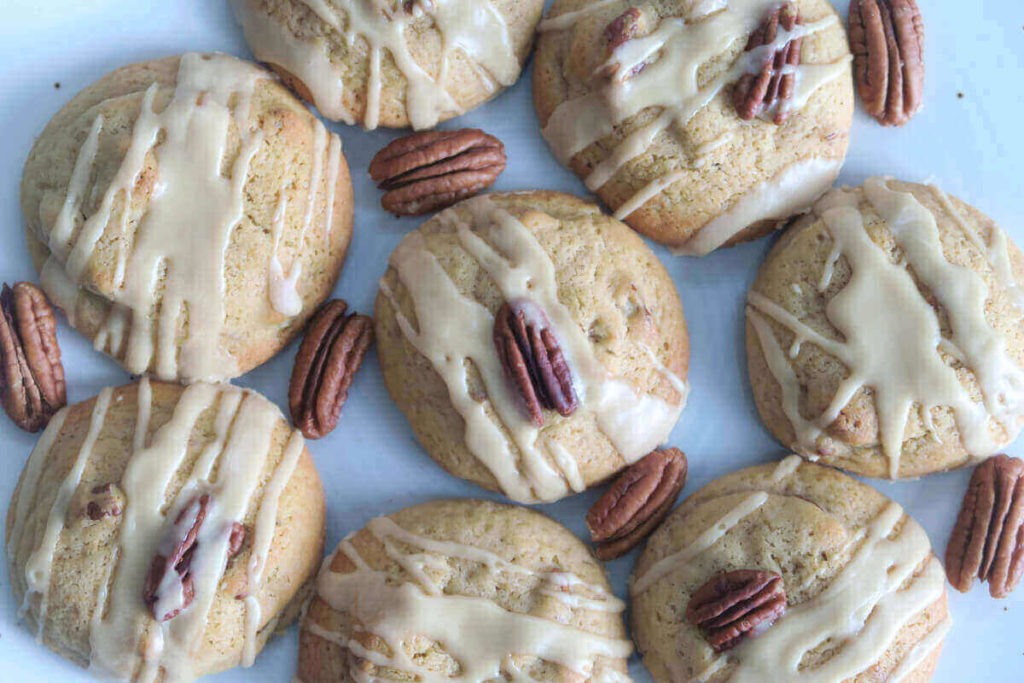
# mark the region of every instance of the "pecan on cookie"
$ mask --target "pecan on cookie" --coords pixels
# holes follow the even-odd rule
[[[854,71],[857,88],[867,112],[881,124],[887,126],[902,126],[921,109],[924,75],[924,39],[923,18],[915,0],[852,0],[849,11],[849,35],[851,50],[854,56]]]
[[[676,447],[653,451],[622,473],[586,515],[586,523],[596,547],[596,554],[601,559],[607,561],[624,555],[652,532],[671,510],[686,481],[687,471],[687,457]]]
[[[740,119],[751,120],[757,116],[771,114],[774,124],[783,124],[790,114],[786,103],[792,98],[796,85],[796,75],[786,70],[800,65],[802,38],[793,38],[773,52],[766,54],[755,72],[742,74],[734,89],[733,102]],[[772,45],[777,39],[780,26],[784,31],[791,32],[800,21],[797,11],[792,2],[787,3],[770,11],[757,29],[750,35],[745,50],[749,53]]]
[[[54,313],[42,290],[29,282],[18,282],[12,287],[4,284],[0,293],[0,386],[0,402],[7,413],[20,428],[35,433],[45,427],[54,413],[66,404],[66,384],[57,337]]]
[[[331,432],[336,426],[353,380],[373,339],[373,325],[370,317],[353,313],[346,316],[347,302],[336,298],[324,305],[311,320],[295,361],[289,388],[289,407],[294,423],[308,439],[319,439]]]
[[[514,386],[533,424],[538,427],[544,424],[543,409],[553,409],[563,416],[570,416],[578,408],[578,399],[573,386],[572,373],[565,359],[558,341],[550,328],[550,323],[544,312],[533,303],[525,301],[505,302],[496,315],[493,336],[498,356],[506,376]]]
[[[978,466],[973,473],[946,551],[946,569],[949,582],[959,591],[966,592],[972,587],[975,577],[988,582],[991,597],[1004,598],[1012,592],[1024,573],[1024,461],[1001,454],[989,459]]]
[[[506,156],[503,144],[497,138],[475,129],[463,129],[454,131],[433,131],[413,134],[393,141],[376,154],[369,167],[369,175],[385,193],[380,203],[384,209],[397,215],[409,216],[422,215],[447,207],[492,185],[506,166]]]
[[[701,629],[709,643],[716,652],[722,652],[733,647],[756,630],[764,629],[776,621],[785,612],[787,601],[781,577],[778,573],[756,570],[737,570],[719,574],[706,583],[693,594],[687,607],[686,616],[691,623]]]

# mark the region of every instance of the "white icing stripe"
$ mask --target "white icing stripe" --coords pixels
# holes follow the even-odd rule
[[[749,226],[762,220],[784,220],[794,215],[809,210],[814,201],[833,185],[843,163],[843,159],[825,158],[810,158],[793,164],[782,170],[777,176],[750,189],[740,197],[733,206],[707,223],[684,245],[672,251],[678,254],[703,256],[723,245],[731,238]]]
[[[890,646],[903,628],[944,594],[945,578],[941,565],[931,553],[927,536],[918,524],[905,516],[898,504],[890,503],[869,526],[867,537],[851,559],[825,590],[810,600],[792,607],[769,629],[755,638],[749,639],[730,653],[738,662],[730,680],[740,683],[831,683],[852,678],[871,667]],[[800,669],[804,655],[827,641],[845,643],[844,647],[818,667]],[[890,539],[902,519],[903,527]],[[914,577],[915,572],[923,562],[924,568]]]
[[[94,164],[99,145],[99,136],[105,123],[102,115],[98,115],[95,119],[88,135],[77,155],[63,205],[53,226],[49,242],[59,248],[58,254],[66,258],[68,250],[71,246],[76,217],[78,216],[83,199],[83,194]],[[39,236],[45,239],[45,235]]]
[[[741,54],[723,73],[709,83],[700,85],[700,67],[715,59],[758,26],[766,12],[778,4],[775,0],[732,0],[724,7],[697,3],[689,17],[664,17],[652,32],[619,45],[601,69],[612,74],[601,90],[562,102],[549,117],[542,132],[557,158],[566,164],[581,151],[610,133],[615,127],[645,109],[659,106],[663,112],[653,121],[629,134],[586,178],[587,187],[594,191],[609,182],[622,166],[650,148],[657,136],[672,126],[684,126],[726,86],[744,73],[757,71],[761,64],[789,41],[810,35],[836,24],[835,14],[812,24],[797,24],[790,32],[779,27],[775,42]],[[771,218],[786,218],[801,207],[805,208],[833,182],[842,160],[817,160],[819,167],[792,171],[784,188],[760,186],[739,200],[738,209],[709,226],[711,233],[689,248],[687,253],[707,253],[753,222]],[[836,62],[827,64],[802,64],[788,69],[796,77],[794,96],[787,109],[801,109],[818,88],[850,71],[848,54]],[[627,216],[680,178],[680,170],[651,182],[621,206],[616,216]],[[552,31],[569,27],[579,16],[552,19]],[[799,188],[799,197],[786,201],[776,195],[787,195],[798,180],[811,185]]]
[[[506,495],[520,502],[550,501],[561,497],[581,483],[577,470],[554,467],[566,454],[543,449],[540,430],[531,423],[509,388],[493,346],[493,315],[481,305],[461,295],[417,232],[405,238],[392,255],[391,263],[413,300],[419,331],[401,314],[394,298],[382,280],[382,292],[391,298],[399,325],[409,342],[430,360],[447,385],[452,403],[466,422],[466,446],[493,473]],[[453,227],[464,249],[485,269],[507,300],[527,299],[537,304],[547,315],[571,370],[581,409],[593,412],[599,427],[626,462],[631,464],[665,441],[686,403],[686,384],[657,362],[656,366],[681,396],[677,405],[646,394],[640,396],[630,383],[610,377],[595,355],[588,338],[559,299],[553,262],[530,231],[520,221],[486,197],[477,197],[459,205],[472,213],[470,222],[462,221],[454,211],[443,212],[438,219]],[[474,363],[483,381],[491,407],[518,448],[519,463],[504,434],[483,405],[468,394],[465,361]],[[487,234],[494,247],[483,240],[481,233]]]
[[[847,258],[852,270],[852,278],[830,302],[825,313],[846,341],[827,340],[780,306],[756,291],[750,291],[748,317],[756,332],[769,367],[782,389],[782,406],[796,433],[798,451],[814,457],[818,438],[862,387],[873,388],[883,450],[889,462],[889,477],[898,477],[902,445],[911,408],[919,405],[926,427],[931,427],[931,409],[946,406],[953,408],[963,445],[973,457],[987,456],[1018,433],[1024,408],[1024,371],[1007,355],[1005,339],[989,325],[984,315],[988,291],[983,280],[969,269],[951,264],[945,257],[934,216],[909,193],[891,191],[882,179],[872,178],[864,184],[865,195],[886,222],[907,263],[895,265],[867,233],[852,194],[836,191],[825,197],[816,208],[834,241],[834,250]],[[818,418],[804,419],[799,410],[800,386],[767,321],[758,312],[791,330],[799,341],[811,342],[842,362],[849,370],[831,403]],[[942,304],[953,330],[952,339],[943,339],[934,308],[922,296],[905,266],[909,266]],[[976,403],[939,350],[953,353],[974,375],[983,393],[985,403]],[[998,420],[1005,432],[1005,440],[995,439],[990,430],[990,418]],[[832,270],[836,256],[826,261],[826,274]]]
[[[109,226],[115,205],[129,202],[150,153],[156,155],[156,179],[146,212],[134,234],[128,234],[127,211],[123,213],[114,287],[106,294],[114,306],[94,340],[97,347],[115,352],[124,346],[124,365],[139,375],[151,368],[162,379],[214,379],[237,374],[237,364],[219,345],[224,321],[224,258],[233,231],[243,213],[243,188],[262,137],[248,122],[251,96],[257,82],[267,74],[252,65],[225,55],[182,55],[173,98],[159,114],[153,108],[159,85],[155,82],[146,92],[133,129],[130,145],[98,208],[87,218],[71,244],[71,218],[59,218],[50,236],[49,249],[69,274],[54,296],[66,311],[75,310],[68,282],[80,283],[95,250]],[[92,135],[80,150],[64,207],[75,205],[95,153],[96,140]],[[241,137],[241,147],[228,178],[222,173],[233,124]],[[188,320],[179,356],[176,340],[184,315]],[[44,283],[56,281],[51,275]]]
[[[916,670],[927,658],[941,646],[952,625],[952,617],[948,615],[938,624],[920,641],[911,649],[889,676],[886,683],[900,683]]]
[[[644,592],[662,578],[684,567],[697,556],[714,545],[721,538],[746,517],[760,508],[768,499],[768,493],[759,491],[747,496],[717,522],[701,534],[689,545],[676,552],[657,561],[642,574],[635,576],[632,581],[632,595],[636,596]]]
[[[620,2],[620,0],[596,0],[575,11],[565,12],[554,17],[546,18],[538,23],[537,29],[538,33],[561,31],[573,27],[579,20],[597,12],[602,9],[610,5]]]
[[[795,473],[802,462],[802,458],[797,455],[790,455],[779,462],[774,471],[772,477],[773,484],[779,484]]]
[[[47,613],[51,573],[55,553],[70,505],[104,423],[106,412],[109,406],[112,393],[112,389],[104,389],[95,400],[89,423],[89,427],[70,470],[60,485],[50,508],[40,545],[27,559],[25,567],[26,588],[22,610],[26,609],[30,595],[40,595],[36,640],[42,642]],[[45,444],[48,452],[58,432],[51,432],[49,443]],[[30,494],[34,495],[36,491],[23,491],[22,495]],[[63,417],[57,425],[58,429],[63,426]],[[43,452],[40,457],[45,458],[47,453]]]
[[[263,497],[257,513],[251,544],[251,552],[247,568],[247,584],[245,634],[245,643],[242,664],[247,667],[253,665],[256,655],[256,637],[261,624],[261,606],[257,593],[262,581],[272,541],[275,533],[279,502],[285,487],[291,479],[300,458],[305,449],[305,442],[300,432],[294,431],[287,444],[282,459],[264,490]]]
[[[383,86],[381,72],[382,53],[387,53],[407,83],[405,107],[412,126],[417,129],[432,128],[444,116],[462,113],[462,108],[446,90],[450,61],[457,50],[473,64],[483,85],[493,91],[516,82],[521,67],[512,46],[510,31],[502,14],[487,0],[434,0],[414,3],[410,12],[383,10],[379,4],[357,0],[347,0],[330,5],[322,0],[300,0],[314,13],[351,49],[359,38],[368,44],[368,70],[364,95],[366,106],[363,125],[371,130],[379,124]],[[333,61],[327,43],[322,38],[314,42],[298,40],[286,26],[269,16],[260,0],[232,0],[233,7],[251,48],[258,59],[279,65],[300,79],[311,93],[317,107],[326,117],[351,124],[357,122],[345,102],[345,67]],[[440,71],[436,80],[413,58],[406,36],[413,23],[427,16],[441,35]]]
[[[330,570],[331,556],[325,560],[317,581],[318,596],[334,609],[350,616],[387,646],[388,654],[366,648],[353,638],[309,624],[304,625],[305,629],[347,649],[356,656],[378,666],[393,668],[415,674],[421,681],[474,681],[493,680],[508,672],[511,654],[531,655],[559,665],[584,678],[594,673],[598,658],[621,659],[629,656],[632,650],[631,642],[596,635],[540,617],[508,611],[489,599],[456,595],[433,595],[411,583],[393,584],[384,573],[373,570],[360,556],[349,540],[344,540],[338,549],[357,567],[350,573],[336,573]],[[416,635],[441,645],[460,665],[459,672],[450,676],[429,671],[409,655],[403,644]],[[493,554],[460,544],[442,543],[437,548],[455,551],[459,556],[484,559],[486,565]],[[375,680],[370,672],[354,665],[347,673],[360,683]],[[437,542],[413,536],[417,545],[432,545]],[[395,533],[393,525],[386,525],[390,533]]]

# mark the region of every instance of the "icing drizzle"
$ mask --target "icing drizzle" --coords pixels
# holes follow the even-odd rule
[[[884,178],[871,178],[864,183],[865,198],[887,225],[902,254],[902,261],[894,264],[867,233],[853,193],[831,192],[814,209],[825,223],[834,245],[819,284],[828,286],[836,260],[844,255],[852,270],[851,279],[829,303],[825,315],[846,341],[826,338],[758,291],[749,292],[747,313],[770,370],[782,389],[782,406],[796,433],[797,451],[816,457],[818,439],[863,386],[873,389],[882,449],[889,462],[889,477],[899,477],[902,446],[909,417],[916,405],[925,427],[934,433],[931,410],[947,406],[953,410],[965,450],[973,457],[987,457],[1019,432],[1024,412],[1024,371],[1007,353],[1005,338],[985,320],[985,305],[990,293],[981,275],[946,260],[934,215],[910,193],[891,190]],[[800,409],[800,384],[769,322],[781,324],[796,336],[790,357],[797,356],[801,343],[812,343],[842,362],[849,370],[828,407],[816,418],[804,419]],[[939,301],[953,330],[950,338],[943,338],[935,309],[921,295],[908,267]],[[958,377],[954,361],[968,369],[976,380],[984,400],[976,401]],[[991,421],[998,422],[1006,436],[994,436]],[[998,263],[985,248],[986,257]]]
[[[381,292],[390,299],[399,325],[408,341],[429,360],[446,383],[452,403],[466,423],[466,446],[490,470],[507,496],[521,502],[552,501],[585,486],[575,466],[564,466],[573,457],[544,439],[544,431],[531,424],[508,387],[493,345],[494,315],[479,303],[461,294],[418,232],[410,234],[399,244],[389,261],[412,298],[419,330],[403,315],[387,283],[381,279]],[[610,377],[595,355],[590,340],[559,299],[553,262],[529,229],[487,197],[476,197],[459,205],[471,213],[468,222],[449,209],[438,216],[443,223],[453,227],[462,247],[482,266],[506,300],[529,299],[546,312],[571,369],[582,410],[592,412],[600,429],[627,462],[634,462],[665,441],[685,405],[687,384],[657,362],[658,372],[670,382],[681,398],[676,405],[646,394],[640,396],[629,382]],[[487,402],[478,401],[468,393],[466,361],[476,366],[486,388]],[[480,236],[486,232],[491,245]]]
[[[691,8],[687,17],[665,17],[650,34],[629,40],[619,46],[599,69],[613,74],[599,90],[563,102],[551,114],[542,132],[556,156],[566,166],[576,154],[614,131],[615,127],[647,108],[660,107],[661,114],[625,137],[605,160],[595,166],[585,179],[588,188],[595,191],[609,182],[622,166],[648,150],[660,134],[682,128],[727,85],[745,72],[755,70],[764,59],[791,40],[819,32],[839,21],[833,14],[813,24],[797,24],[791,32],[780,28],[775,42],[741,54],[727,70],[709,82],[701,83],[700,68],[726,52],[736,41],[744,38],[759,25],[767,11],[779,3],[775,0],[730,0],[729,4],[700,2]],[[704,254],[726,242],[733,235],[757,220],[786,217],[806,206],[835,180],[841,160],[806,160],[798,165],[800,179],[818,194],[801,198],[793,205],[770,199],[779,193],[765,190],[757,199],[720,218],[712,233],[698,244],[686,246],[686,253]],[[787,106],[794,109],[802,107],[819,87],[849,72],[849,54],[831,64],[802,64],[791,69],[796,78],[795,94]],[[678,168],[652,181],[621,205],[617,216],[626,217],[683,177],[686,171]],[[575,21],[604,5],[600,3],[547,20],[541,30],[549,31],[569,29]],[[791,185],[797,178],[792,171],[788,180]]]
[[[415,674],[420,681],[479,681],[500,679],[505,672],[518,681],[525,676],[512,659],[517,655],[533,656],[557,664],[586,679],[596,674],[599,680],[623,680],[622,673],[602,670],[597,658],[624,659],[633,651],[629,641],[604,637],[537,616],[509,611],[487,598],[447,594],[428,577],[430,567],[445,567],[451,558],[478,563],[490,574],[505,572],[540,579],[539,593],[557,600],[570,609],[621,612],[625,606],[603,587],[587,584],[571,573],[559,571],[537,572],[508,561],[488,551],[459,543],[432,540],[409,532],[385,516],[372,521],[366,529],[416,581],[397,583],[369,565],[348,538],[341,542],[338,552],[348,558],[356,568],[347,574],[330,571],[331,557],[326,558],[317,581],[318,596],[334,609],[348,615],[385,644],[387,653],[364,647],[358,640],[344,633],[331,631],[307,621],[303,628],[342,647],[377,667],[387,667]],[[459,663],[460,669],[452,675],[430,671],[409,655],[406,644],[414,639],[427,639],[439,645]],[[360,683],[376,680],[372,673],[355,665],[347,673]],[[408,555],[394,547],[394,540],[414,550]]]
[[[453,55],[457,51],[470,60],[481,82],[492,92],[516,82],[521,66],[513,48],[509,29],[502,14],[487,0],[416,0],[406,12],[400,2],[357,0],[295,0],[302,3],[343,40],[346,50],[355,54],[357,42],[366,43],[368,72],[364,94],[365,114],[362,123],[370,130],[379,124],[382,89],[381,60],[386,52],[406,81],[405,108],[414,129],[432,128],[443,116],[460,114],[464,111],[447,90],[448,74]],[[333,61],[330,49],[322,38],[315,41],[298,40],[278,19],[270,17],[261,0],[232,0],[236,15],[257,58],[279,65],[300,79],[311,93],[315,104],[325,117],[353,124],[357,121],[345,99],[345,67]],[[428,18],[441,35],[441,56],[437,76],[433,75],[413,57],[406,34],[421,18]]]
[[[190,681],[197,677],[195,657],[228,560],[229,538],[233,522],[245,519],[270,457],[272,434],[282,420],[278,408],[257,394],[225,385],[193,384],[184,389],[169,421],[149,436],[153,394],[148,378],[139,381],[132,455],[119,483],[126,498],[110,569],[99,589],[89,628],[90,670],[104,677],[145,681]],[[196,599],[180,614],[168,622],[156,623],[141,600],[143,583],[166,525],[198,494],[212,495],[191,567]],[[30,554],[25,569],[24,612],[32,595],[40,595],[38,638],[43,634],[53,559],[71,502],[105,422],[114,389],[105,389],[96,399],[86,436],[52,504],[39,546]],[[243,665],[252,665],[262,620],[258,595],[276,521],[279,499],[305,446],[302,437],[295,431],[271,474],[258,506],[249,556]],[[13,530],[8,542],[8,557],[23,544],[29,505],[36,498],[39,476],[67,416],[66,408],[54,417],[30,458],[16,507]],[[173,481],[182,473],[198,419],[209,410],[216,411],[213,431],[181,486],[165,505]]]

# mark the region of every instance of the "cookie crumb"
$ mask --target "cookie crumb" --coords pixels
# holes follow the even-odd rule
[[[53,86],[55,90],[56,89],[60,89],[61,85],[60,82],[54,82]]]
[[[963,99],[965,96],[963,92],[958,92],[957,94],[957,98],[959,99]]]

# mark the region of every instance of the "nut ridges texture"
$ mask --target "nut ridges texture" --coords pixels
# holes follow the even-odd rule
[[[923,18],[915,0],[853,0],[849,10],[849,40],[854,59],[855,81],[866,111],[884,126],[901,126],[920,110],[923,97],[924,65],[924,37]]]
[[[578,401],[573,384],[572,375],[558,342],[550,328],[550,323],[545,313],[533,303],[524,301],[505,302],[496,314],[493,337],[497,353],[507,378],[513,385],[532,423],[539,428],[545,423],[543,409],[555,410],[563,416],[570,416],[578,408]]]
[[[4,283],[0,297],[0,402],[7,413],[20,428],[34,433],[45,427],[54,413],[66,404],[66,384],[56,332],[56,323],[52,308],[41,290],[31,283],[19,282],[12,287]]]
[[[373,341],[373,325],[370,317],[354,313],[346,315],[347,305],[345,301],[337,299],[329,302],[320,309],[310,322],[296,358],[289,389],[289,407],[294,423],[308,439],[319,439],[331,432],[336,426],[350,387],[367,351]]]
[[[667,448],[654,451],[625,470],[587,513],[586,522],[593,540],[597,544],[596,553],[599,558],[606,561],[622,556],[653,532],[671,510],[685,484],[687,473],[687,459],[678,448]]]
[[[772,572],[745,569],[721,573],[710,580],[693,594],[687,607],[686,618],[702,630],[707,640],[716,652],[728,650],[744,639],[772,625],[786,610],[786,595],[780,575]]]
[[[946,550],[946,570],[949,581],[958,591],[967,592],[973,585],[975,578],[988,582],[991,597],[1005,598],[1018,584],[1024,571],[1024,461],[1001,454],[988,459],[974,470]]]
[[[453,131],[433,131],[413,134],[396,140],[379,151],[370,164],[369,175],[385,193],[381,201],[382,207],[391,213],[410,216],[423,215],[451,205],[477,193],[493,184],[506,165],[506,156],[503,144],[497,138],[475,129],[464,129]]]
[[[786,42],[781,48],[766,56],[757,73],[746,73],[741,76],[734,89],[734,106],[741,119],[750,120],[764,113],[772,112],[772,122],[781,125],[788,118],[789,112],[785,105],[792,98],[796,85],[796,74],[786,71],[800,65],[802,38],[795,38]],[[800,20],[793,3],[787,3],[770,11],[760,26],[749,36],[746,48],[747,52],[772,44],[777,38],[780,27],[787,32],[793,30]]]

